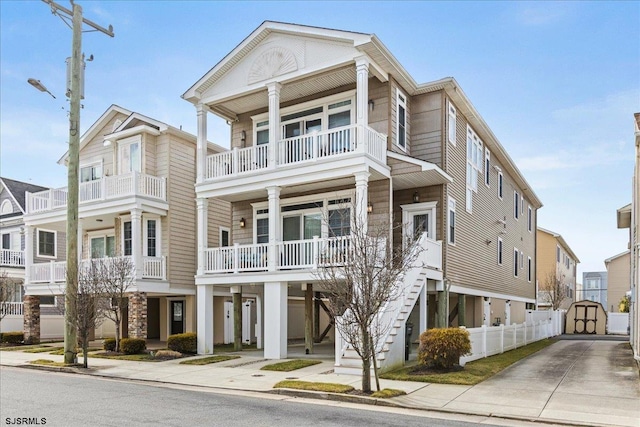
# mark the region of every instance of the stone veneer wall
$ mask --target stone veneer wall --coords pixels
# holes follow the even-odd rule
[[[130,338],[140,338],[147,339],[147,294],[144,292],[135,292],[129,295],[128,318],[128,333]]]
[[[25,295],[23,301],[24,318],[23,322],[24,342],[26,344],[36,344],[40,342],[40,297],[33,295]]]

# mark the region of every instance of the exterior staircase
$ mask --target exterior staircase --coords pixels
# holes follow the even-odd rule
[[[428,239],[425,233],[418,242],[421,251],[413,265],[403,276],[398,279],[397,287],[398,289],[397,298],[390,301],[380,310],[377,320],[379,326],[383,333],[383,337],[378,345],[376,358],[379,371],[383,371],[402,364],[404,360],[405,350],[405,326],[411,312],[416,304],[423,289],[426,285],[429,271],[433,271],[433,267],[427,263],[429,246]],[[340,374],[347,374],[360,375],[362,371],[362,360],[355,350],[340,337],[336,330],[336,360],[334,372]],[[336,319],[336,328],[338,326],[341,319]]]

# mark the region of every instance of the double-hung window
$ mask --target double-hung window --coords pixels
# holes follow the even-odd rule
[[[527,278],[528,282],[531,282],[532,280],[532,261],[531,257],[528,257],[527,262]]]
[[[497,192],[498,198],[502,200],[503,198],[503,189],[504,181],[503,174],[500,170],[498,173],[498,182],[497,186],[498,186]]]
[[[531,206],[528,206],[528,214],[527,221],[528,231],[531,232],[532,232],[532,220],[533,222],[532,215],[532,210]]]
[[[478,175],[482,173],[483,167],[483,143],[470,126],[467,126],[467,156],[466,179],[466,210],[471,213],[472,211],[472,203],[473,193],[477,193],[477,189]]]
[[[517,191],[514,191],[514,217],[516,220],[519,219],[520,211],[520,202],[521,200],[519,195]]]
[[[150,218],[145,220],[144,237],[144,255],[151,257],[156,257],[160,252],[160,229],[159,218]]]
[[[502,238],[498,237],[497,242],[497,259],[498,265],[502,265],[503,261],[503,242]]]
[[[37,235],[37,256],[41,257],[45,257],[56,258],[56,231],[40,230],[39,228]]]
[[[403,93],[398,90],[396,102],[397,106],[397,145],[406,151],[407,137],[407,128],[406,97]]]
[[[456,144],[456,110],[453,104],[449,100],[449,111],[448,118],[449,118],[448,125],[448,139],[451,144],[455,146]]]
[[[486,147],[485,149],[485,169],[484,173],[485,185],[490,188],[490,152]]]
[[[518,249],[516,248],[515,247],[513,253],[514,277],[518,277],[519,273],[519,260],[520,254]]]
[[[124,256],[130,256],[133,254],[132,239],[132,225],[131,221],[127,221],[123,223],[123,252]]]
[[[450,197],[448,201],[448,216],[447,239],[449,245],[455,245],[456,236],[455,232],[456,222],[456,201]]]

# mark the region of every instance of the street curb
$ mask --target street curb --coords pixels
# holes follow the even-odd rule
[[[454,410],[443,408],[426,408],[403,404],[384,399],[335,393],[283,388],[268,390],[252,390],[235,388],[231,389],[222,387],[203,385],[183,384],[158,380],[125,378],[101,374],[97,371],[87,372],[93,368],[71,367],[58,367],[30,364],[12,365],[0,363],[0,366],[84,375],[88,375],[106,379],[145,383],[161,384],[175,386],[186,386],[196,388],[222,390],[227,391],[231,390],[241,392],[282,395],[300,398],[361,404],[365,405],[408,409],[446,414],[458,414],[472,416],[479,416],[498,419],[520,421],[543,424],[553,424],[567,426],[590,427],[606,427],[610,424],[598,424],[547,418],[534,418],[481,412]]]

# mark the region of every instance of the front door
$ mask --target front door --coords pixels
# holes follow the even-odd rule
[[[184,333],[184,301],[171,301],[170,304],[171,317],[170,322],[171,335],[175,334]]]

